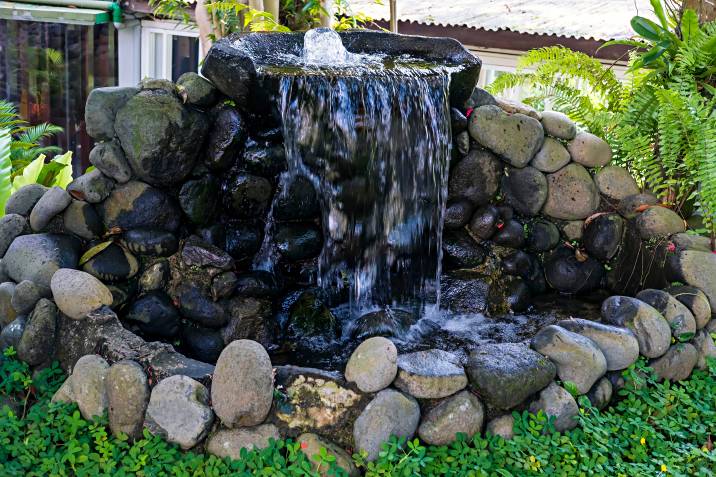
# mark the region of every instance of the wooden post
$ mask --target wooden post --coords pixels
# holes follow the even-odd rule
[[[397,0],[390,0],[390,31],[394,33],[398,33],[398,25],[397,4]]]

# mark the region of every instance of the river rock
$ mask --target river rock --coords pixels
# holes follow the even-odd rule
[[[527,247],[534,252],[545,252],[553,249],[558,245],[560,238],[560,232],[556,225],[548,221],[538,221],[533,223],[528,227],[527,236]]]
[[[585,221],[579,220],[573,221],[568,221],[562,224],[562,232],[568,241],[581,240],[583,236],[584,228]]]
[[[418,434],[423,441],[430,445],[447,445],[454,441],[457,433],[465,434],[469,440],[481,430],[484,418],[484,408],[479,399],[468,391],[463,391],[442,401],[424,416],[418,430]]]
[[[121,147],[118,141],[113,140],[111,141],[98,143],[90,152],[89,157],[90,163],[96,167],[103,174],[119,183],[126,183],[132,178],[132,171]]]
[[[372,461],[377,458],[383,443],[388,441],[391,436],[403,437],[410,440],[417,430],[420,418],[420,408],[417,402],[411,397],[391,389],[383,389],[375,397],[366,407],[355,422],[353,432],[356,451],[367,451],[367,460]]]
[[[217,180],[211,176],[207,176],[202,178],[188,181],[183,184],[179,193],[179,203],[181,208],[192,223],[199,225],[203,225],[209,223],[212,219],[216,211],[218,203],[219,184]]]
[[[104,233],[104,226],[94,207],[89,202],[74,200],[65,210],[63,214],[63,221],[65,230],[85,240],[92,240],[96,239]]]
[[[287,168],[284,145],[281,143],[277,144],[263,143],[265,142],[257,143],[252,140],[247,140],[243,155],[242,160],[247,172],[266,177],[273,177],[279,174]]]
[[[472,389],[480,395],[488,405],[496,409],[509,410],[519,405],[528,397],[548,385],[556,375],[556,366],[549,359],[521,344],[511,343],[482,344],[471,353],[466,369]]]
[[[180,285],[177,291],[176,301],[180,304],[178,306],[181,315],[203,326],[214,328],[219,328],[227,324],[229,319],[228,315],[222,307],[205,294],[195,285],[187,282]]]
[[[275,275],[270,272],[257,270],[238,275],[235,290],[237,294],[246,297],[273,297],[277,295],[281,288]]]
[[[222,335],[226,344],[239,339],[250,339],[258,342],[267,347],[273,343],[277,328],[272,309],[272,300],[237,296],[228,300],[227,309],[230,315],[228,324],[221,329]]]
[[[669,324],[659,312],[649,305],[635,298],[623,296],[613,296],[603,301],[601,309],[601,316],[605,323],[617,326],[624,326],[630,329],[635,335],[639,344],[640,354],[648,358],[655,358],[665,354],[671,342],[671,330]]]
[[[228,458],[236,460],[241,459],[241,449],[245,449],[248,451],[259,450],[268,447],[271,439],[277,441],[281,438],[277,427],[271,424],[263,424],[254,427],[231,429],[221,429],[214,433],[207,439],[206,448],[207,452],[220,458]]]
[[[462,131],[454,136],[454,144],[460,156],[465,156],[470,152],[471,139],[468,131]]]
[[[234,265],[233,258],[223,250],[213,245],[204,242],[196,236],[190,236],[185,242],[182,248],[181,257],[184,264],[188,267],[197,267],[201,268],[210,267],[222,270],[230,270]]]
[[[231,207],[236,216],[242,218],[253,218],[261,215],[265,213],[268,207],[273,192],[272,187],[268,180],[262,177],[244,173],[240,173],[231,178],[225,187],[227,193],[225,197],[228,206]]]
[[[117,111],[133,96],[139,92],[139,89],[135,87],[105,87],[92,89],[88,96],[85,109],[85,122],[87,134],[97,141],[107,141],[113,139],[115,134],[114,123]]]
[[[625,197],[619,202],[618,211],[625,219],[632,219],[638,216],[645,207],[657,205],[659,200],[651,193],[640,193]]]
[[[183,96],[187,104],[202,107],[210,106],[216,102],[218,92],[210,82],[195,72],[186,72],[179,77],[176,82],[178,89],[183,92]]]
[[[165,193],[142,182],[130,181],[114,189],[107,199],[98,206],[98,211],[108,229],[117,227],[123,230],[128,230],[140,228],[151,228],[164,230],[172,232],[178,228],[181,216],[179,209],[173,200]]]
[[[9,247],[3,259],[3,263],[9,276],[16,282],[27,280],[31,281],[42,290],[43,296],[49,296],[50,288],[50,280],[57,270],[63,268],[76,268],[79,259],[80,242],[72,236],[58,234],[33,234],[18,236]]]
[[[639,193],[639,189],[635,179],[632,176],[627,169],[619,166],[606,166],[599,170],[595,175],[595,182],[601,194],[607,198],[616,201],[620,201],[625,198]]]
[[[497,226],[500,219],[500,214],[498,209],[493,205],[489,204],[477,209],[473,215],[468,227],[472,235],[478,239],[485,240],[489,240],[497,230]]]
[[[224,249],[237,260],[251,260],[259,250],[261,246],[263,238],[262,230],[253,224],[233,222],[227,225],[225,229]]]
[[[444,221],[444,227],[447,229],[458,229],[464,227],[469,221],[472,215],[473,207],[469,201],[465,200],[458,200],[451,203],[446,207]]]
[[[133,361],[125,360],[113,364],[108,370],[105,383],[107,392],[108,403],[109,425],[113,434],[118,437],[120,433],[127,435],[131,439],[141,439],[145,412],[149,400],[150,392],[147,378],[141,366]]]
[[[503,168],[500,162],[492,153],[482,150],[473,150],[454,167],[451,172],[448,187],[448,200],[466,200],[476,206],[487,204],[495,195],[499,187]]]
[[[464,105],[465,109],[473,109],[478,108],[482,106],[489,105],[497,105],[497,101],[490,93],[483,89],[479,87],[475,87],[472,92],[470,96],[466,101]]]
[[[57,323],[57,307],[49,300],[43,298],[35,305],[34,309],[27,320],[22,336],[17,346],[17,352],[18,358],[31,366],[36,366],[44,362],[50,357],[54,355]]]
[[[543,207],[542,213],[556,219],[571,220],[583,219],[594,213],[599,205],[599,195],[598,190],[588,171],[582,165],[572,163],[554,173],[547,175],[548,190],[547,199]]]
[[[25,315],[32,311],[36,304],[42,296],[42,291],[32,282],[28,280],[24,280],[16,286],[11,299],[11,304],[18,315]]]
[[[49,189],[37,202],[30,213],[29,222],[32,230],[37,231],[43,230],[55,216],[62,212],[71,202],[71,197],[65,190],[56,186]]]
[[[187,349],[187,354],[191,357],[203,362],[211,363],[215,363],[224,347],[224,340],[220,330],[203,327],[192,323],[188,323],[182,328],[182,342]]]
[[[169,277],[170,268],[168,262],[165,260],[161,260],[148,266],[142,273],[139,279],[138,284],[140,291],[144,293],[152,291],[158,291],[163,289]]]
[[[245,143],[247,135],[247,127],[245,122],[241,115],[235,108],[227,107],[221,107],[214,117],[214,122],[210,133],[206,150],[206,165],[213,170],[222,170],[227,168],[233,164],[236,156]]]
[[[608,405],[612,398],[613,394],[613,387],[610,380],[606,377],[603,377],[598,380],[586,395],[592,405],[596,408],[602,410]]]
[[[490,149],[501,157],[514,167],[525,167],[542,145],[544,138],[544,132],[542,126],[538,120],[522,114],[507,114],[497,106],[485,105],[474,110],[469,119],[469,133],[477,142]]]
[[[604,214],[596,217],[587,223],[583,233],[582,242],[589,255],[597,259],[605,262],[611,260],[617,253],[621,245],[626,224],[623,218],[617,214]]]
[[[377,392],[389,386],[395,378],[398,372],[397,359],[397,350],[393,342],[383,337],[373,337],[364,341],[355,349],[347,363],[345,371],[345,377],[347,381],[355,383],[362,392],[370,393]]]
[[[441,288],[441,305],[447,309],[457,313],[483,313],[487,310],[488,304],[488,299],[491,289],[490,285],[480,274],[467,274],[466,276],[461,273],[455,273],[453,274],[445,274],[440,278]]]
[[[333,457],[336,466],[342,469],[347,473],[349,477],[358,477],[360,473],[354,464],[350,455],[344,450],[335,444],[312,433],[304,433],[299,436],[296,441],[300,446],[302,451],[309,459],[312,463],[312,469],[322,477],[329,477],[329,475],[333,475],[325,462],[322,462],[315,458],[324,450],[328,456]]]
[[[669,263],[667,267],[671,280],[681,281],[681,282],[700,289],[708,298],[712,313],[716,310],[716,254],[712,253],[693,250],[685,250],[674,255],[673,260]]]
[[[313,224],[308,223],[304,224],[299,223],[295,224],[291,223],[286,223],[279,226],[274,237],[277,249],[283,258],[288,261],[297,261],[309,259],[318,256],[322,248],[323,241],[322,234],[319,228]]]
[[[48,188],[40,184],[28,184],[15,191],[8,199],[5,205],[5,214],[18,214],[26,217],[29,216],[32,210],[41,197],[44,195]]]
[[[213,379],[211,393],[214,410],[224,425],[231,428],[239,426],[250,426],[259,424],[264,421],[270,409],[273,397],[273,374],[271,361],[264,348],[258,343],[248,340],[238,340],[229,344],[222,352],[217,362]]]
[[[20,214],[7,214],[0,219],[0,257],[4,255],[15,238],[30,231],[28,220]]]
[[[128,280],[136,275],[139,270],[139,262],[131,253],[119,245],[112,243],[90,259],[82,266],[82,270],[106,282],[112,282]]]
[[[145,255],[168,256],[174,254],[178,249],[178,238],[173,234],[166,231],[156,229],[138,228],[139,229],[130,230],[123,234],[121,241],[122,244],[133,253],[140,255]]]
[[[93,276],[85,272],[61,267],[53,276],[50,284],[53,297],[59,309],[70,318],[78,320],[85,318],[88,313],[98,309],[104,305],[108,306],[112,304],[113,300],[112,294],[103,283]]]
[[[209,125],[205,116],[197,110],[183,106],[174,93],[158,90],[145,90],[132,97],[117,113],[115,121],[115,130],[132,170],[141,180],[156,186],[168,186],[182,181],[192,170],[203,144]]]
[[[304,290],[298,297],[294,303],[290,306],[286,333],[289,340],[297,340],[309,336],[321,336],[325,335],[335,337],[338,331],[336,318],[320,297],[318,292],[311,290]]]
[[[705,327],[711,319],[712,311],[707,297],[702,291],[695,287],[687,286],[671,286],[665,289],[665,290],[690,310],[695,319],[697,329],[701,329]]]
[[[106,176],[97,168],[80,176],[67,186],[67,191],[73,198],[95,204],[101,202],[107,198],[113,189],[115,184],[113,180]]]
[[[557,171],[567,165],[570,161],[570,155],[566,148],[558,141],[550,137],[546,137],[542,146],[531,161],[530,165],[541,172],[548,173],[552,173]]]
[[[696,324],[695,319],[688,308],[668,293],[664,291],[656,289],[645,289],[637,294],[636,298],[651,306],[659,312],[666,320],[670,325],[673,337],[680,341],[688,341],[696,334]]]
[[[70,394],[78,406],[82,417],[89,420],[95,417],[102,417],[108,408],[108,398],[106,388],[106,377],[109,369],[109,365],[104,358],[98,355],[84,355],[75,364],[69,377],[70,385]]]
[[[680,233],[673,235],[669,238],[676,248],[677,251],[691,250],[705,252],[712,252],[710,238],[704,236],[687,233]]]
[[[536,168],[527,166],[521,169],[514,168],[510,168],[507,175],[503,177],[502,184],[502,191],[505,197],[507,203],[513,207],[517,213],[528,216],[533,216],[538,214],[546,200],[548,192],[547,189],[547,181],[544,175]]]
[[[4,325],[0,331],[0,353],[4,351],[11,346],[17,349],[18,344],[24,332],[24,329],[27,321],[25,316],[19,316],[8,324]]]
[[[546,135],[565,140],[571,140],[575,137],[577,132],[575,123],[566,115],[560,112],[554,111],[543,111],[541,114],[541,122]]]
[[[464,230],[450,230],[445,233],[443,237],[443,264],[446,269],[468,269],[476,267],[483,263],[486,256],[486,252],[484,247],[476,242],[468,232]]]
[[[659,379],[674,381],[681,381],[687,379],[698,362],[699,356],[697,349],[691,343],[678,343],[671,346],[665,354],[659,358],[650,361],[649,365]]]
[[[607,165],[612,159],[612,150],[608,143],[602,139],[588,132],[579,132],[568,144],[568,149],[573,161],[586,167],[602,167]]]
[[[670,209],[659,206],[652,206],[641,213],[636,219],[636,225],[642,239],[647,240],[658,237],[684,232],[685,228],[684,220],[675,212]]]
[[[579,318],[559,321],[557,325],[569,331],[577,333],[590,339],[596,344],[606,359],[607,370],[609,371],[625,369],[635,362],[639,356],[639,344],[635,335],[629,330],[625,328],[614,326]]]
[[[421,351],[400,355],[397,362],[398,372],[394,385],[400,390],[414,397],[421,399],[436,399],[451,395],[463,389],[467,384],[467,378],[457,356],[441,350],[431,349],[432,350]]]
[[[168,441],[178,445],[185,450],[192,448],[202,440],[208,433],[214,420],[214,415],[209,404],[209,393],[205,386],[187,376],[175,375],[166,378],[159,382],[152,390],[146,412],[144,425],[154,434],[160,435]]]
[[[716,346],[710,333],[706,330],[699,330],[697,333],[692,342],[698,353],[698,360],[696,366],[699,369],[708,369],[708,365],[707,358],[716,359]]]
[[[233,272],[227,271],[229,272],[224,272],[217,275],[213,278],[211,286],[211,295],[213,300],[217,301],[221,299],[230,297],[235,292],[238,279],[237,275]]]
[[[596,289],[600,287],[604,273],[604,269],[601,263],[589,256],[584,262],[577,258],[574,250],[566,246],[557,249],[548,257],[544,264],[545,275],[546,279],[550,286],[561,292],[573,294],[587,292]]]
[[[579,408],[573,396],[563,388],[553,382],[539,393],[539,399],[530,404],[529,411],[535,414],[542,410],[547,416],[554,417],[554,426],[556,431],[563,432],[576,428],[578,424],[577,416],[579,415]]]
[[[525,240],[524,226],[516,220],[512,219],[497,224],[497,230],[491,239],[494,243],[504,247],[515,248],[521,248],[524,246]]]
[[[499,436],[506,440],[511,440],[514,436],[514,417],[510,414],[506,414],[495,418],[488,422],[486,426],[486,434],[495,436]]]
[[[151,337],[156,337],[168,339],[174,338],[179,334],[180,328],[180,316],[171,299],[165,292],[159,291],[150,291],[139,298],[128,307],[124,318],[137,325],[141,332]]]
[[[533,107],[518,101],[501,98],[497,98],[495,98],[497,106],[498,106],[504,111],[510,114],[522,114],[541,121],[542,114]]]
[[[278,192],[278,197],[273,206],[273,216],[276,220],[283,221],[310,220],[319,216],[320,212],[320,207],[317,195],[313,185],[308,179],[302,176],[299,176],[291,181],[287,188],[285,184],[281,184],[283,189]]]
[[[4,326],[15,320],[17,313],[12,305],[12,298],[15,292],[16,284],[13,282],[8,281],[0,284],[0,326]]]

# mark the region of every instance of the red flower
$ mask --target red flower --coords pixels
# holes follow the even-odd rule
[[[496,226],[498,230],[502,230],[504,226],[504,223],[502,222],[498,222]]]
[[[475,108],[468,108],[466,111],[466,118],[469,118],[472,113],[473,113],[474,109]]]
[[[300,445],[301,449],[306,449],[308,447],[308,443],[304,441],[303,443],[302,441]]]
[[[671,253],[673,253],[676,251],[676,247],[674,243],[673,242],[669,242],[667,246],[667,251]]]

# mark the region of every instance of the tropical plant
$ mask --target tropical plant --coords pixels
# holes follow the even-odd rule
[[[616,163],[628,167],[643,187],[656,193],[661,200],[686,218],[698,208],[713,240],[716,233],[716,22],[699,23],[696,13],[689,9],[666,8],[657,0],[651,1],[658,23],[637,15],[631,22],[635,35],[633,39],[609,42],[602,47],[620,44],[630,46],[628,78],[623,83],[618,80],[612,68],[584,54],[561,47],[550,47],[530,51],[520,59],[517,72],[501,75],[489,88],[494,94],[519,85],[532,91],[525,102],[542,106],[546,104],[569,115],[584,128],[608,141],[612,145]]]
[[[0,130],[7,130],[11,137],[10,156],[13,166],[13,173],[18,174],[32,161],[41,154],[56,154],[62,152],[58,146],[43,146],[42,141],[63,132],[62,127],[47,123],[31,125],[21,118],[14,104],[8,101],[0,99]]]

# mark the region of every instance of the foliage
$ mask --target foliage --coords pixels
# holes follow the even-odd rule
[[[664,9],[659,0],[650,0],[659,23],[637,16],[631,22],[636,35],[634,39],[609,42],[605,46],[624,44],[634,48],[630,54],[628,79],[625,83],[619,82],[611,68],[584,54],[561,47],[549,47],[530,51],[520,59],[517,72],[501,75],[489,88],[495,94],[516,86],[526,86],[532,93],[525,102],[539,106],[549,105],[556,110],[563,111],[583,127],[612,144],[616,163],[628,167],[643,187],[651,189],[664,202],[688,218],[695,207],[700,207],[706,225],[716,234],[714,219],[716,212],[716,21],[700,25],[693,10]]]
[[[641,360],[623,373],[625,387],[620,392],[621,400],[606,412],[593,408],[585,397],[580,397],[579,428],[565,433],[554,432],[553,421],[542,414],[515,413],[515,437],[510,441],[497,436],[461,437],[450,446],[424,446],[416,439],[408,442],[394,437],[384,446],[376,462],[367,462],[363,454],[353,457],[368,477],[383,476],[516,476],[540,475],[569,476],[612,475],[617,476],[711,476],[716,468],[716,453],[713,449],[712,437],[716,432],[716,362],[711,362],[708,371],[695,371],[690,379],[679,384],[658,383]],[[49,398],[60,385],[62,376],[56,365],[31,377],[29,368],[15,358],[11,348],[0,365],[0,399],[10,396],[25,403],[23,412],[17,413],[5,408],[0,411],[0,476],[104,476],[264,476],[291,477],[316,475],[299,445],[291,441],[272,441],[267,449],[243,452],[240,460],[231,460],[183,451],[146,431],[142,439],[132,443],[123,436],[116,438],[109,433],[105,418],[89,422],[82,419],[75,405],[48,402]],[[316,456],[332,476],[346,475],[324,450]]]

